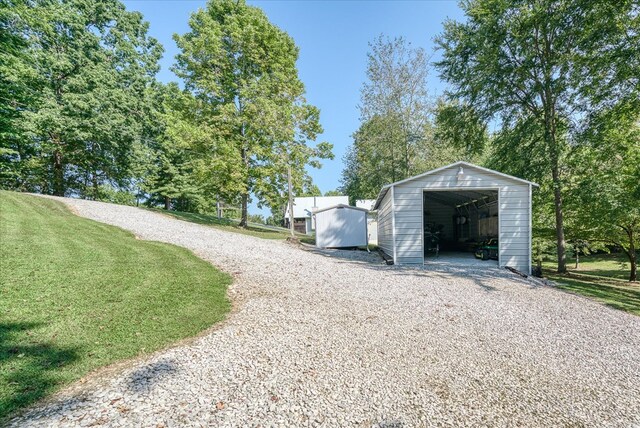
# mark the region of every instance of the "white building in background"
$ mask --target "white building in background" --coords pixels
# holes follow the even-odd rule
[[[361,200],[356,200],[356,204],[355,206],[359,208],[363,208],[369,210],[369,211],[373,210],[373,206],[375,205],[376,199],[359,199]]]
[[[378,236],[377,231],[377,212],[369,212],[367,216],[368,243],[372,245],[377,245]],[[368,211],[372,211],[375,205],[376,199],[362,199],[360,200],[356,200],[356,207],[361,208],[367,209]]]
[[[294,212],[294,227],[297,232],[307,234],[311,234],[315,229],[315,221],[313,216],[313,212],[336,205],[349,205],[348,196],[312,196],[310,197],[300,197],[294,198],[293,210]],[[288,205],[285,215],[285,227],[289,227],[290,215],[290,210]]]

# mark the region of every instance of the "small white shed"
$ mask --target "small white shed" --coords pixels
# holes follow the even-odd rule
[[[333,248],[356,247],[367,245],[367,209],[342,204],[338,204],[315,211],[316,237],[316,246],[320,248]]]
[[[426,260],[435,261],[440,257],[453,254],[449,260],[474,260],[474,254],[491,245],[491,257],[496,258],[498,267],[509,266],[526,273],[531,272],[531,193],[535,183],[465,162],[458,162],[382,187],[373,209],[378,210],[378,247],[397,264],[424,264]]]

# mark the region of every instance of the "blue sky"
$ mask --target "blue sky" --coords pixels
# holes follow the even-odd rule
[[[299,74],[306,87],[308,101],[321,109],[321,120],[324,130],[318,141],[327,141],[333,144],[335,157],[334,161],[325,161],[322,169],[309,171],[317,185],[324,192],[338,187],[343,164],[342,158],[351,141],[351,135],[359,126],[358,106],[361,86],[365,79],[367,44],[381,34],[392,37],[403,36],[413,45],[425,48],[429,53],[433,53],[433,38],[442,31],[442,22],[447,18],[462,20],[463,16],[455,1],[269,1],[248,1],[248,3],[263,9],[270,21],[291,35],[300,49],[300,57],[298,62]],[[172,38],[173,33],[184,33],[189,30],[188,21],[190,14],[197,9],[205,6],[206,2],[197,0],[124,0],[128,9],[140,11],[150,24],[149,34],[161,42],[165,49],[158,78],[165,82],[178,80],[169,69],[178,50]],[[436,94],[445,89],[433,70],[429,79],[430,89]],[[258,212],[253,203],[252,211]]]

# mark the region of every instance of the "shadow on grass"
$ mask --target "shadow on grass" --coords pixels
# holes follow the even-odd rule
[[[0,322],[0,423],[17,410],[34,403],[55,391],[64,380],[57,376],[58,368],[71,364],[79,359],[79,349],[68,347],[61,347],[51,343],[45,343],[30,339],[31,331],[40,327],[41,323],[16,323]]]
[[[569,272],[573,275],[589,276],[597,278],[597,279],[618,281],[619,280],[628,281],[630,274],[628,270],[602,269],[595,268],[590,270],[572,270]]]
[[[213,216],[202,214],[183,212],[175,211],[157,210],[153,210],[153,211],[172,216],[176,218],[195,223],[207,225],[235,226],[237,226],[237,222],[224,218],[218,218]]]
[[[640,286],[613,286],[588,282],[557,275],[555,276],[550,276],[550,278],[558,282],[559,288],[595,299],[611,307],[638,315],[640,315]]]

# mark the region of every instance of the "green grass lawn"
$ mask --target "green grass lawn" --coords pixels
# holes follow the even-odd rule
[[[552,261],[544,264],[544,275],[557,283],[561,289],[589,297],[615,308],[635,314],[640,316],[640,283],[628,283],[629,267],[624,254],[595,254],[587,256],[582,256],[579,268],[575,270],[575,259],[569,260],[569,272],[565,275],[559,275],[552,270],[556,267]]]
[[[238,227],[238,221],[223,218],[220,219],[215,216],[202,214],[174,211],[169,211],[157,209],[153,209],[153,211],[168,215],[182,220],[210,226],[226,231],[248,235],[265,239],[278,239],[283,240],[289,237],[290,233],[287,229],[267,226],[256,223],[251,223],[245,228]],[[311,244],[315,243],[313,236],[296,233],[296,236],[300,241]]]
[[[225,292],[231,278],[185,249],[161,243],[139,240],[124,230],[74,216],[59,202],[12,192],[0,192],[0,423],[16,411],[50,394],[94,369],[116,361],[152,352],[183,338],[193,336],[224,318],[231,307]]]

